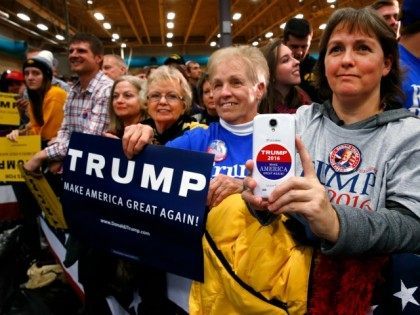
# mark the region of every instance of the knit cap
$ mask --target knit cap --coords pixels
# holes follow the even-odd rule
[[[41,70],[45,77],[50,80],[52,79],[53,59],[54,59],[53,55],[50,51],[46,50],[41,50],[35,57],[27,59],[23,65],[23,70],[27,67],[35,67]]]

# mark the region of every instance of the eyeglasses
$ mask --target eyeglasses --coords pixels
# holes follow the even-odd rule
[[[148,95],[147,99],[151,102],[155,103],[160,101],[162,97],[164,97],[168,103],[175,103],[180,100],[182,101],[183,99],[183,97],[179,96],[175,93],[171,92],[166,94],[162,94],[157,92],[149,95]]]

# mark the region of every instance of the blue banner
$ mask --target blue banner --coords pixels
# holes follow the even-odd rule
[[[64,193],[62,198],[63,208],[66,220],[72,233],[91,246],[112,252],[117,255],[144,263],[195,280],[203,281],[203,261],[201,239],[204,229],[206,199],[213,161],[213,155],[150,145],[132,160],[128,160],[123,153],[120,140],[77,133],[72,133],[67,156],[64,162]]]

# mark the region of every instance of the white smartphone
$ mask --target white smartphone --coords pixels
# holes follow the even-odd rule
[[[295,175],[295,157],[296,153],[295,144],[295,116],[291,114],[259,114],[254,118],[253,125],[253,156],[254,166],[252,176],[257,181],[257,186],[254,190],[254,194],[262,197],[267,198],[275,187],[281,182],[290,177]]]

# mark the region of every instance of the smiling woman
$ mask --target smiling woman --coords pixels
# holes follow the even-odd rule
[[[142,96],[147,105],[147,110],[150,118],[144,121],[143,123],[152,127],[154,132],[154,143],[159,144],[163,144],[181,135],[187,130],[194,128],[198,125],[190,116],[186,114],[190,110],[192,99],[192,94],[191,89],[187,81],[181,73],[176,68],[168,66],[162,66],[158,68],[148,77],[146,93]]]
[[[138,123],[144,120],[146,116],[146,108],[143,102],[141,95],[145,93],[145,82],[134,76],[122,76],[115,80],[111,92],[111,96],[109,106],[110,123],[108,132],[119,137],[123,136],[124,128],[127,126]]]
[[[260,109],[260,113],[295,113],[298,107],[302,105],[307,105],[312,103],[308,94],[298,86],[301,82],[299,62],[294,56],[292,50],[287,46],[283,44],[281,38],[269,44],[262,49],[270,70],[270,84],[269,84],[266,98],[261,102]]]

